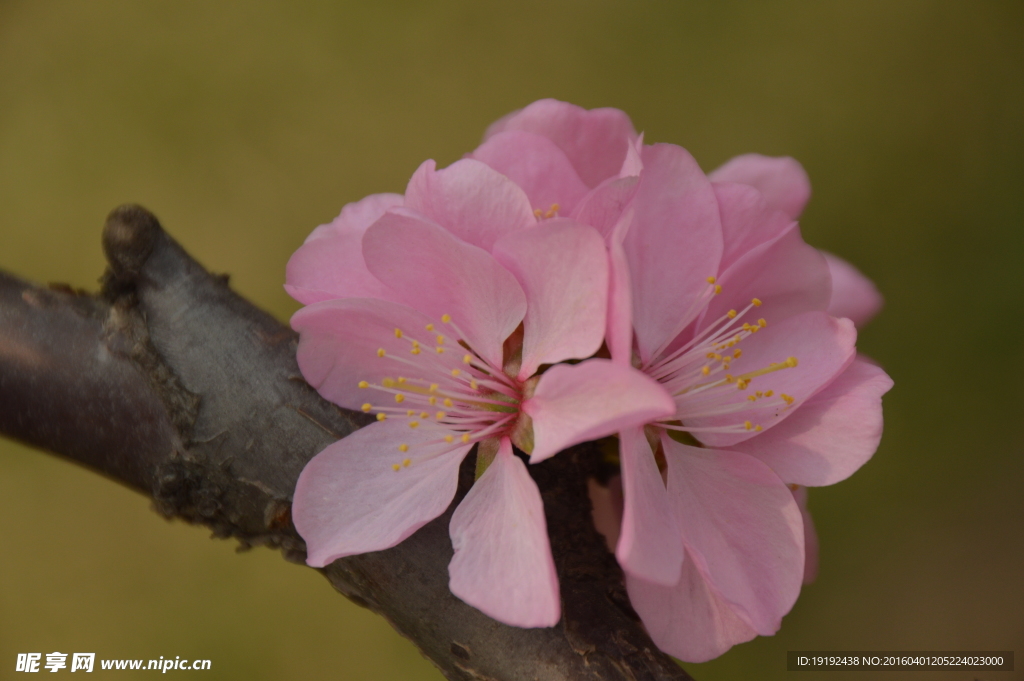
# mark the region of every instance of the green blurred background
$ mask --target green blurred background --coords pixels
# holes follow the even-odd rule
[[[1024,8],[1020,2],[645,2],[405,3],[131,1],[0,1],[0,267],[27,278],[93,289],[104,265],[98,237],[106,212],[121,202],[136,201],[152,209],[171,233],[211,270],[230,273],[237,290],[285,321],[297,306],[282,291],[284,263],[309,232],[367,193],[403,190],[410,173],[427,157],[447,165],[475,146],[489,122],[540,97],[557,97],[586,107],[613,106],[626,110],[647,139],[686,146],[707,171],[740,152],[792,155],[806,165],[816,192],[802,222],[806,240],[850,259],[876,281],[888,300],[883,314],[862,333],[859,347],[884,365],[897,384],[885,400],[886,432],[877,456],[849,481],[810,493],[821,540],[821,571],[774,636],[740,646],[712,663],[687,666],[697,679],[784,679],[786,649],[1015,649],[1024,655],[1024,449],[1021,445],[1024,179]],[[206,530],[161,520],[143,498],[87,471],[8,441],[0,441],[0,678],[12,677],[16,652],[96,652],[99,658],[208,657],[218,679],[440,679],[435,669],[381,619],[337,596],[319,576],[263,549],[236,556],[233,542],[211,541]],[[1024,678],[1024,673],[930,672],[929,680]],[[899,674],[861,674],[857,678],[904,678]]]

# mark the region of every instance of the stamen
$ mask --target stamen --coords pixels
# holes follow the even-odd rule
[[[369,403],[365,403],[361,406],[361,410],[365,413],[369,413],[372,409],[372,405]]]

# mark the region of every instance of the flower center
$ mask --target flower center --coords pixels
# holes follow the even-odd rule
[[[755,297],[742,311],[730,310],[705,328],[686,344],[666,354],[664,348],[641,370],[660,382],[672,395],[678,409],[674,416],[654,425],[670,430],[694,433],[730,433],[762,430],[762,426],[742,417],[743,413],[755,408],[776,407],[775,413],[786,409],[796,400],[792,396],[769,389],[748,391],[752,381],[756,378],[798,366],[798,358],[790,356],[762,367],[736,374],[730,372],[730,365],[742,356],[741,342],[766,327],[768,322],[763,318],[753,321],[743,321],[752,310],[761,306],[763,302]],[[731,414],[738,415],[735,422],[717,426],[689,426],[686,422]],[[722,288],[713,277],[708,277],[710,288],[700,299],[702,310],[714,295],[721,293]]]
[[[390,395],[394,405],[365,402],[361,408],[366,413],[375,412],[378,422],[392,418],[404,420],[410,429],[425,429],[436,433],[437,438],[429,438],[415,446],[424,450],[423,456],[409,455],[391,466],[396,471],[436,457],[456,447],[503,435],[515,426],[523,397],[521,385],[472,349],[449,314],[441,317],[441,325],[451,330],[450,336],[442,334],[434,323],[425,325],[424,333],[413,335],[398,328],[394,330],[395,337],[409,342],[408,356],[386,353],[382,347],[376,354],[410,366],[407,376],[384,377],[379,383],[359,381],[359,387]],[[404,443],[397,446],[400,454],[410,453],[411,445]]]

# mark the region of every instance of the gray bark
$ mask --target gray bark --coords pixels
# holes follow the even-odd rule
[[[365,416],[329,404],[304,382],[295,361],[297,337],[291,330],[229,290],[227,278],[209,273],[165,233],[154,216],[138,206],[122,206],[109,215],[102,239],[109,266],[97,296],[59,286],[38,287],[0,272],[0,433],[80,463],[151,497],[159,513],[210,527],[218,537],[233,537],[246,546],[263,545],[279,548],[288,560],[303,563],[306,550],[289,517],[294,484],[305,463],[324,447],[366,423]],[[421,649],[449,679],[544,680],[564,679],[678,681],[691,678],[670,658],[656,649],[629,606],[618,566],[592,525],[585,481],[600,460],[593,446],[582,444],[530,469],[542,492],[563,601],[562,622],[548,629],[519,629],[495,622],[450,594],[446,569],[452,553],[447,527],[452,511],[471,483],[473,456],[464,463],[458,496],[446,513],[393,549],[340,559],[321,571],[338,592],[380,614]]]

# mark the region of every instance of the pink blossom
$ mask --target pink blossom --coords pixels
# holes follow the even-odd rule
[[[774,633],[797,598],[805,572],[805,546],[815,539],[804,527],[805,485],[827,485],[849,476],[875,452],[881,432],[880,398],[892,381],[874,365],[856,358],[854,323],[831,315],[860,307],[865,318],[881,303],[867,279],[833,275],[828,258],[803,242],[795,220],[811,194],[805,172],[794,160],[749,156],[735,159],[708,178],[684,149],[671,145],[646,146],[629,134],[626,149],[605,145],[622,162],[616,174],[609,162],[585,184],[589,193],[568,182],[563,186],[574,218],[597,228],[608,241],[611,261],[607,342],[615,362],[638,367],[674,395],[673,415],[619,431],[624,505],[616,549],[633,603],[657,645],[687,661],[709,660],[739,642]],[[524,130],[550,138],[573,138],[562,123],[576,108],[549,102],[507,117],[491,129],[505,135]],[[508,142],[508,157],[527,144],[523,138]],[[527,165],[523,160],[501,160],[505,169]],[[540,189],[555,186],[535,176],[531,183]],[[531,140],[531,149],[551,148]],[[560,122],[544,125],[545,114]],[[548,163],[536,175],[552,172]]]
[[[708,181],[684,149],[659,145],[642,151],[643,168],[632,223],[622,242],[632,293],[635,363],[674,395],[676,414],[647,426],[668,466],[663,497],[653,501],[660,477],[648,462],[654,453],[640,430],[621,434],[625,507],[617,554],[626,572],[632,602],[660,648],[689,661],[712,659],[736,643],[775,632],[798,595],[805,573],[806,536],[800,507],[786,484],[825,485],[845,478],[872,456],[881,434],[881,396],[892,383],[878,367],[856,359],[854,323],[828,315],[832,279],[826,258],[804,243],[791,213],[799,210],[808,193],[768,173],[759,175],[765,194],[746,184]],[[665,530],[681,538],[682,557],[651,571],[650,548],[665,540]],[[673,263],[691,273],[691,279],[667,288],[649,274]],[[698,283],[693,275],[718,261],[712,275]],[[797,179],[803,174],[788,161],[779,165]],[[665,225],[665,214],[677,215],[675,224]],[[742,167],[742,157],[725,167]],[[678,582],[670,568],[681,569]]]
[[[539,461],[569,446],[664,416],[673,410],[670,398],[657,383],[633,368],[599,358],[568,366],[559,361],[592,357],[602,344],[606,321],[609,265],[603,238],[595,228],[558,215],[550,204],[537,215],[528,195],[516,183],[476,159],[466,159],[440,171],[428,160],[413,176],[404,196],[378,194],[346,207],[334,222],[316,229],[289,262],[286,288],[306,305],[291,320],[300,337],[298,361],[304,376],[324,397],[341,406],[377,414],[378,421],[327,447],[306,466],[298,481],[292,510],[296,527],[307,543],[309,565],[323,566],[340,557],[392,547],[446,510],[455,495],[461,460],[479,443],[478,464],[491,461],[454,513],[449,527],[455,554],[449,567],[451,592],[492,617],[520,627],[552,626],[560,617],[559,591],[539,493],[512,443]],[[556,364],[538,376],[540,366]]]

